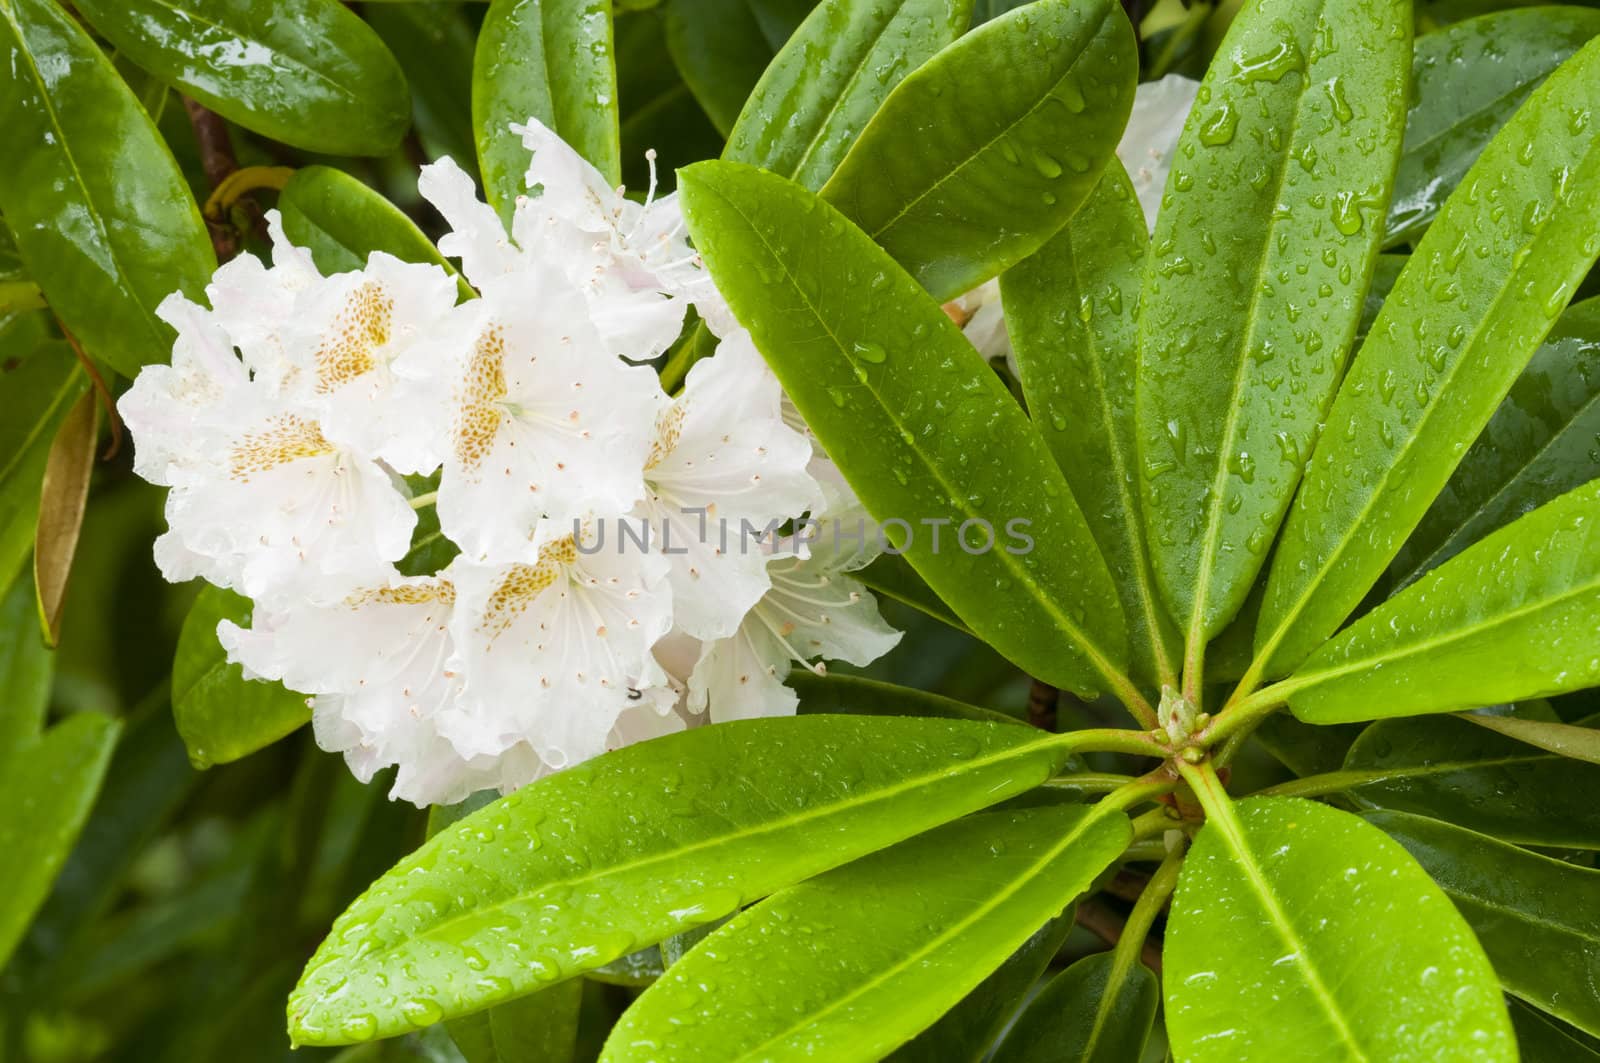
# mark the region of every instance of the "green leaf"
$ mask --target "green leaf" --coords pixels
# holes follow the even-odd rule
[[[172,706],[176,725],[195,767],[202,768],[239,759],[280,739],[307,723],[311,715],[306,696],[287,689],[279,682],[244,678],[242,666],[229,663],[215,631],[223,619],[248,627],[253,609],[251,601],[230,591],[207,585],[201,591],[183,624],[173,665]]]
[[[1302,777],[1339,771],[1352,744],[1364,729],[1366,725],[1315,725],[1303,723],[1287,714],[1278,713],[1265,718],[1251,736],[1287,769]]]
[[[1600,251],[1600,126],[1586,117],[1600,106],[1600,41],[1571,59],[1541,86],[1486,149],[1412,255],[1343,383],[1325,422],[1333,426],[1317,447],[1277,548],[1256,639],[1257,670],[1273,677],[1291,670],[1337,629],[1381,575],[1512,385]]]
[[[1510,1002],[1510,1011],[1517,1037],[1523,1063],[1591,1063],[1600,1059],[1600,1049],[1580,1041],[1569,1029],[1513,998]]]
[[[1377,258],[1371,280],[1366,293],[1356,339],[1357,344],[1363,342],[1377,318],[1383,305],[1409,259],[1410,255],[1390,252],[1381,254]]]
[[[881,598],[886,597],[912,608],[959,631],[966,631],[966,627],[939,598],[901,555],[886,551],[865,568],[851,575]]]
[[[665,973],[623,1016],[608,1039],[601,1063],[647,1058],[655,1061],[818,1057],[839,1060],[877,1060],[935,1020],[1080,893],[1124,850],[1133,832],[1120,812],[1058,807],[971,817],[783,891],[732,920]]]
[[[572,979],[532,994],[450,1022],[449,1033],[467,1063],[566,1063],[573,1058],[578,1030],[579,1012],[584,984],[583,979]]]
[[[1070,908],[1043,925],[983,981],[937,1021],[888,1057],[888,1063],[977,1063],[986,1058],[993,1043],[1017,1013],[1026,996],[1061,947],[1074,925],[1074,910]]]
[[[53,669],[53,658],[40,637],[31,580],[18,579],[0,602],[0,707],[0,757],[38,735],[43,726],[48,706]]]
[[[863,3],[858,0],[827,0],[816,7],[768,66],[733,125],[723,158],[748,163],[793,179],[813,191],[822,187],[888,94],[906,76],[956,39],[966,27],[972,0],[890,0],[886,3]]]
[[[1208,818],[1185,862],[1164,938],[1166,1024],[1175,1057],[1194,1063],[1434,1059],[1445,1045],[1476,1061],[1516,1060],[1515,1045],[1495,974],[1462,916],[1400,845],[1358,817],[1312,802],[1279,797],[1240,801],[1234,818]],[[1381,943],[1382,963],[1370,950],[1351,946],[1354,942]]]
[[[393,56],[365,22],[334,0],[86,0],[74,3],[77,11],[129,59],[240,126],[305,150],[344,155],[383,155],[397,147],[409,124],[410,100],[405,77]]]
[[[1255,0],[1241,9],[1210,68],[1183,131],[1155,227],[1139,318],[1138,431],[1146,523],[1160,586],[1194,656],[1240,611],[1287,510],[1352,344],[1375,259],[1403,130],[1404,86],[1410,48],[1407,0]]]
[[[309,249],[318,268],[326,274],[364,269],[372,251],[383,251],[407,262],[436,264],[452,272],[456,271],[409,217],[375,190],[345,172],[326,166],[311,166],[298,170],[281,192],[278,202],[286,233],[293,243]],[[457,283],[464,297],[475,294],[462,280]]]
[[[1573,305],[1564,313],[1397,556],[1390,571],[1405,582],[1449,559],[1467,546],[1519,516],[1600,475],[1600,456],[1594,442],[1600,435],[1600,298]]]
[[[623,183],[630,188],[646,188],[650,171],[646,150],[657,150],[658,194],[672,191],[677,167],[720,154],[725,141],[706,115],[673,63],[660,61],[667,48],[663,19],[652,16],[619,19],[614,29],[622,128]]]
[[[529,153],[510,126],[538,118],[599,170],[613,187],[621,182],[620,138],[611,8],[609,0],[494,0],[479,30],[472,75],[472,114],[479,164],[488,201],[508,225],[518,196],[525,194]]]
[[[1524,743],[1566,758],[1581,760],[1593,764],[1600,764],[1600,732],[1592,728],[1556,722],[1477,714],[1467,714],[1462,717],[1471,722]]]
[[[836,713],[873,716],[916,716],[1015,724],[1022,722],[998,712],[913,688],[860,677],[831,674],[820,676],[805,669],[794,669],[786,681],[800,696],[799,712],[805,714]]]
[[[1345,722],[1444,711],[1523,700],[1600,684],[1600,657],[1592,652],[1594,633],[1600,626],[1600,529],[1595,518],[1600,501],[1600,480],[1571,492],[1494,533],[1431,572],[1356,622],[1315,654],[1280,686],[1297,718],[1313,723]]]
[[[400,862],[337,920],[290,998],[290,1033],[301,1044],[351,1043],[480,1009],[601,965],[687,928],[721,918],[745,902],[1037,785],[1063,764],[1070,736],[1041,737],[1021,727],[953,721],[817,716],[782,720],[743,721],[698,729],[622,749],[541,780],[462,820]]]
[[[1131,107],[1137,72],[1136,46],[1130,24],[1115,0],[1039,0],[984,24],[908,75],[888,96],[825,186],[822,194],[893,256],[940,302],[978,286],[1034,252],[1061,228],[1090,194],[1114,151]]]
[[[886,528],[890,539],[928,584],[976,634],[1031,674],[1053,685],[1079,691],[1127,685],[1119,673],[1127,654],[1122,616],[1105,564],[1056,464],[1000,381],[933,300],[882,250],[828,205],[792,182],[733,163],[711,162],[684,169],[679,176],[690,230],[721,289],[804,417],[876,519],[903,522]],[[985,553],[952,548],[951,533],[974,521],[988,522],[996,541]],[[947,521],[942,549],[934,548],[929,521]],[[969,525],[970,543],[983,545],[982,524]],[[1026,545],[1009,533],[1021,530],[1034,540]]]
[[[1600,32],[1600,11],[1571,6],[1543,6],[1497,12],[1461,22],[1417,38],[1412,69],[1412,100],[1407,119],[1405,140],[1387,225],[1386,245],[1416,242],[1495,133],[1536,88],[1556,68]]]
[[[1342,773],[1333,779],[1343,782],[1346,794],[1363,805],[1429,816],[1514,843],[1600,848],[1600,811],[1589,797],[1600,784],[1600,767],[1547,753],[1452,716],[1383,721],[1368,728],[1349,750]]]
[[[672,59],[696,99],[719,133],[726,135],[733,127],[748,97],[773,58],[810,11],[816,0],[664,0],[662,6],[666,45]]]
[[[84,824],[110,758],[119,728],[118,722],[93,714],[80,714],[0,755],[0,849],[8,857],[0,868],[0,965],[7,959],[44,899]]]
[[[1137,470],[1134,398],[1137,369],[1137,316],[1147,243],[1145,219],[1123,165],[1113,159],[1095,190],[1067,227],[1033,255],[1006,272],[1001,279],[1002,300],[1029,413],[1067,481],[1110,568],[1129,627],[1135,675],[1152,689],[1175,684],[1180,643],[1159,597],[1144,538]]]
[[[0,205],[31,278],[43,288],[51,306],[91,354],[130,378],[145,364],[167,358],[172,331],[154,316],[155,305],[175,289],[197,298],[217,265],[200,213],[173,158],[143,108],[87,34],[53,0],[5,0],[0,5],[0,50],[9,55],[10,80],[0,95],[0,123],[11,147],[0,173]]]
[[[994,1063],[1127,1063],[1141,1059],[1152,1028],[1161,993],[1157,978],[1148,968],[1136,963],[1123,979],[1116,980],[1114,954],[1100,953],[1079,960],[1051,981],[1031,999],[994,1054]]]
[[[1595,985],[1600,978],[1600,872],[1541,856],[1485,836],[1420,817],[1381,811],[1366,818],[1403,845],[1437,882],[1472,927],[1507,992],[1592,1034],[1600,1037],[1600,996],[1577,988]]]
[[[364,16],[400,64],[410,83],[413,125],[426,155],[433,160],[448,154],[468,173],[474,173],[476,157],[471,102],[475,33],[462,4],[446,2],[380,4],[365,10]]]

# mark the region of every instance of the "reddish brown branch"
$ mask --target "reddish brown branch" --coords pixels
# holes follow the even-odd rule
[[[221,117],[188,96],[180,96],[196,138],[204,171],[209,187],[214,191],[239,167],[226,123]],[[240,239],[239,231],[224,217],[214,217],[207,215],[205,220],[218,261],[228,261],[238,252]]]
[[[122,425],[108,386],[99,371],[68,327],[58,316],[57,323],[70,348],[88,375],[106,413],[111,437],[107,448],[102,457],[102,461],[110,461],[120,450],[122,439]]]
[[[1053,733],[1057,726],[1057,713],[1060,697],[1060,690],[1037,679],[1031,679],[1027,708],[1027,720],[1031,725]]]

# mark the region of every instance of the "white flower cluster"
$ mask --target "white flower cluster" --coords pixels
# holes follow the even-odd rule
[[[797,698],[783,683],[791,664],[827,657],[865,665],[899,640],[850,571],[866,563],[876,538],[782,536],[798,517],[857,519],[854,498],[805,428],[689,246],[674,196],[631,202],[549,130],[533,121],[519,132],[534,155],[509,233],[450,159],[424,168],[419,187],[452,227],[439,249],[457,259],[478,296],[458,302],[456,280],[444,270],[373,253],[365,269],[324,277],[271,216],[272,266],[245,255],[219,268],[208,288],[209,310],[173,294],[158,311],[178,332],[171,365],[146,368],[119,404],[136,444],[135,471],[170,490],[156,560],[170,581],[202,577],[254,601],[252,627],[218,626],[231,661],[313,697],[315,736],[365,781],[385,765],[399,765],[393,795],[422,804],[451,802],[489,786],[505,791],[614,747],[702,722],[793,712]],[[720,339],[715,354],[692,367],[681,394],[668,397],[647,365],[681,334],[690,305]],[[438,571],[419,570],[419,557],[459,551]],[[419,533],[419,511],[435,506],[438,533]],[[752,545],[741,537],[748,526],[770,530]]]

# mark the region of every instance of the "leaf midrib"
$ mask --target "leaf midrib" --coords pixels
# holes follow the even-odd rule
[[[1298,674],[1285,682],[1291,687],[1289,697],[1356,671],[1369,671],[1377,664],[1389,664],[1475,636],[1549,608],[1554,608],[1568,600],[1600,589],[1600,573],[1596,573],[1594,577],[1557,594],[1541,597],[1530,603],[1497,614],[1485,621],[1456,628],[1388,652],[1367,655],[1334,668]]]
[[[1302,940],[1272,891],[1239,829],[1239,822],[1231,817],[1215,817],[1210,820],[1218,829],[1252,891],[1256,894],[1268,917],[1268,923],[1295,955],[1295,964],[1302,972],[1314,998],[1321,1006],[1337,1032],[1360,1063],[1370,1063],[1370,1059],[1356,1038],[1310,956],[1310,951]]]
[[[1204,533],[1196,575],[1195,600],[1191,609],[1186,637],[1190,646],[1200,646],[1205,639],[1204,621],[1217,577],[1216,557],[1224,514],[1225,491],[1229,476],[1228,463],[1235,447],[1242,416],[1240,399],[1246,388],[1252,361],[1249,354],[1262,322],[1260,307],[1262,292],[1269,287],[1264,281],[1275,244],[1273,238],[1281,223],[1296,220],[1292,211],[1280,220],[1275,207],[1263,231],[1251,288],[1251,296],[1237,350],[1234,377],[1230,389],[1221,446],[1217,450],[1217,463],[1212,479]],[[1279,205],[1291,165],[1290,159],[1301,124],[1303,108],[1313,84],[1310,67],[1298,74],[1300,84],[1283,151],[1278,154],[1279,168],[1271,200]],[[1321,0],[1311,34],[1322,26],[1329,0]],[[1154,269],[1155,256],[1150,255],[1146,270]],[[1284,493],[1285,501],[1292,491]]]
[[[438,935],[445,929],[463,920],[480,918],[483,913],[496,911],[556,887],[574,887],[681,858],[686,855],[778,832],[815,820],[862,809],[911,791],[988,767],[1048,750],[1060,742],[1042,737],[983,757],[956,761],[946,768],[904,779],[862,799],[821,806],[744,829],[681,846],[623,863],[600,868],[572,878],[551,878],[530,889],[492,903],[469,909],[415,931],[393,943],[366,953],[360,959],[364,963],[389,955],[418,940]],[[327,962],[346,957],[335,954]]]
[[[1002,550],[990,552],[1018,581],[1033,592],[1032,598],[1076,644],[1076,648],[1113,688],[1117,687],[1119,674],[1094,641],[1067,615],[1057,608],[1053,599],[1031,577],[1027,569],[1017,562],[1014,555]],[[830,328],[785,261],[750,217],[727,196],[717,190],[716,195],[743,221],[787,279],[790,289],[796,294],[820,329],[834,345],[846,364],[855,364],[846,352],[846,347]],[[964,500],[956,508],[970,519],[982,516],[965,503],[966,493],[946,479],[937,465],[925,456],[921,448],[913,444],[910,448],[936,483],[944,490],[947,498]],[[870,378],[861,383],[876,401],[878,407],[893,427],[916,438],[880,395]]]
[[[1073,57],[1060,77],[1056,79],[1048,90],[1025,111],[971,153],[957,165],[946,170],[925,189],[908,200],[897,213],[873,229],[869,235],[875,240],[895,225],[925,199],[931,196],[947,183],[962,173],[997,143],[1027,121],[1049,101],[1055,98],[1055,93],[1071,74],[1103,29],[1113,7],[1109,4],[1102,4],[1101,14],[1092,31],[1085,34],[1083,45]]]
[[[1269,667],[1282,642],[1303,615],[1305,610],[1326,584],[1326,577],[1357,538],[1356,532],[1365,527],[1379,500],[1388,496],[1390,480],[1427,432],[1437,413],[1448,405],[1441,397],[1452,388],[1464,368],[1475,361],[1478,347],[1499,317],[1499,310],[1526,271],[1513,268],[1490,304],[1434,392],[1434,400],[1421,414],[1397,451],[1384,463],[1376,482],[1368,492],[1355,518],[1346,525],[1346,530],[1277,623],[1256,664]],[[1519,249],[1532,249],[1543,244],[1548,227]],[[1374,334],[1381,335],[1378,326],[1386,321],[1386,314],[1382,310],[1369,333],[1369,342]],[[1337,459],[1330,455],[1318,467],[1331,467]],[[1585,161],[1594,155],[1596,142],[1584,154]],[[1413,269],[1413,263],[1408,263],[1401,275]],[[1392,299],[1384,301],[1385,310],[1394,303]],[[1540,257],[1530,253],[1527,260],[1535,261]],[[1436,226],[1429,229],[1430,236],[1438,230]],[[1302,515],[1310,508],[1301,508]],[[1303,490],[1299,497],[1307,498]]]
[[[753,1047],[743,1051],[737,1059],[753,1061],[768,1058],[761,1055],[762,1050],[791,1036],[794,1032],[816,1024],[826,1016],[858,998],[880,987],[892,977],[936,950],[944,943],[957,937],[999,907],[1032,882],[1067,850],[1090,828],[1102,821],[1106,814],[1102,807],[1099,811],[1092,810],[1074,827],[1005,887],[987,899],[954,924],[876,975],[834,999],[826,1006],[809,1014]]]

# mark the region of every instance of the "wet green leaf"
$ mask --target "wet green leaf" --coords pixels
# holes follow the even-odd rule
[[[1002,384],[939,307],[882,249],[825,203],[794,183],[735,163],[711,162],[690,167],[679,174],[690,231],[722,290],[805,418],[875,518],[892,522],[886,533],[928,584],[974,632],[1028,672],[1053,685],[1083,691],[1116,684],[1127,651],[1121,613],[1105,564],[1055,462]],[[958,535],[981,549],[985,524],[994,532],[991,547],[979,553],[951,541]],[[945,521],[942,545],[934,547],[930,521]]]
[[[972,0],[894,0],[876,5],[854,0],[827,0],[816,7],[773,60],[743,107],[729,137],[723,158],[753,164],[790,178],[815,191],[825,183],[890,91],[907,75],[957,38],[966,27]]]
[[[1276,759],[1295,774],[1302,777],[1336,771],[1340,769],[1352,744],[1365,725],[1315,725],[1303,723],[1289,714],[1279,713],[1266,718],[1251,736]]]
[[[1426,575],[1345,630],[1305,662],[1282,686],[1294,715],[1310,723],[1344,722],[1462,709],[1527,699],[1600,685],[1600,657],[1594,654],[1594,632],[1600,628],[1600,480],[1570,492],[1494,533]]]
[[[911,73],[890,93],[823,189],[823,195],[883,247],[941,302],[968,291],[1034,252],[1063,226],[1093,189],[1113,152],[1132,103],[1138,61],[1131,26],[1114,0],[1041,0],[986,23]]]
[[[158,302],[177,288],[197,298],[217,265],[200,213],[176,164],[145,111],[88,35],[53,0],[5,0],[0,5],[0,50],[7,54],[12,75],[0,96],[0,123],[11,147],[0,173],[0,206],[31,278],[43,288],[51,306],[93,356],[131,378],[143,364],[167,358],[173,332],[153,315]]]
[[[74,7],[126,57],[242,127],[305,150],[346,155],[382,155],[397,147],[409,124],[410,102],[406,81],[395,58],[362,20],[336,0],[76,0]]]
[[[1156,574],[1192,654],[1222,630],[1243,605],[1293,496],[1350,349],[1374,264],[1403,130],[1404,82],[1410,51],[1405,0],[1252,0],[1232,23],[1184,127],[1155,226],[1139,321],[1138,436],[1145,518]]]
[[[0,964],[8,957],[44,899],[85,822],[115,745],[119,724],[96,714],[80,714],[0,755],[0,849],[8,857],[0,867]]]
[[[1595,445],[1600,435],[1600,298],[1574,304],[1564,313],[1397,556],[1391,571],[1405,583],[1450,558],[1467,546],[1519,516],[1600,475],[1600,455]]]
[[[1238,803],[1235,822],[1208,820],[1186,859],[1164,937],[1166,1023],[1175,1056],[1193,1063],[1264,1063],[1434,1058],[1445,1044],[1463,1060],[1515,1061],[1515,1044],[1495,973],[1462,916],[1401,846],[1358,817],[1313,802],[1282,798],[1257,798]],[[1381,943],[1381,964],[1368,949],[1351,946],[1353,942]]]
[[[938,720],[814,716],[795,719],[734,722],[690,731],[622,749],[534,783],[443,831],[393,868],[337,920],[290,1000],[290,1031],[301,1044],[347,1043],[403,1032],[413,1026],[478,1010],[601,965],[687,928],[716,920],[755,898],[1040,784],[1064,762],[1063,741],[1014,726]]]
[[[1429,819],[1393,812],[1368,814],[1367,819],[1403,845],[1443,889],[1473,929],[1507,992],[1596,1036],[1600,1036],[1600,996],[1582,989],[1600,980],[1600,871],[1573,866],[1478,834]]]
[[[1412,100],[1407,119],[1405,140],[1387,225],[1386,245],[1416,242],[1492,137],[1546,77],[1600,31],[1600,12],[1575,6],[1540,6],[1482,15],[1418,37],[1412,67]]]
[[[965,626],[938,597],[903,556],[886,552],[865,568],[853,573],[854,577],[881,598],[885,597],[904,604],[957,630],[966,631]]]
[[[1017,1013],[1027,995],[1065,941],[1074,924],[1074,910],[1070,908],[1043,925],[982,982],[937,1021],[887,1057],[888,1063],[977,1063],[986,1058],[996,1038]]]
[[[1134,392],[1137,373],[1137,317],[1147,242],[1145,220],[1129,178],[1119,162],[1112,160],[1092,194],[1067,227],[1033,255],[1006,272],[1000,280],[1006,319],[1032,423],[1055,457],[1110,568],[1129,627],[1135,676],[1152,689],[1175,684],[1181,643],[1159,597],[1144,538],[1135,436]]]
[[[1539,345],[1600,250],[1600,126],[1587,117],[1600,105],[1600,41],[1586,47],[1545,82],[1486,149],[1412,255],[1340,389],[1277,548],[1256,639],[1258,669],[1269,676],[1282,674],[1301,662],[1346,619],[1389,564]]]
[[[309,249],[318,268],[326,274],[363,269],[371,252],[381,250],[407,262],[434,263],[454,273],[454,269],[410,218],[375,190],[345,172],[325,166],[310,166],[297,171],[284,188],[278,201],[286,233],[292,242]],[[458,283],[463,295],[474,294],[464,281]]]
[[[720,134],[726,135],[733,128],[746,100],[769,64],[811,10],[816,0],[666,0],[661,4],[667,50],[699,104]]]
[[[861,677],[831,674],[819,676],[806,669],[795,669],[786,680],[801,698],[798,712],[806,714],[833,713],[876,716],[917,716],[1016,724],[1022,722],[998,712],[918,689]]]
[[[1161,994],[1157,978],[1149,969],[1138,963],[1118,979],[1112,952],[1085,957],[1054,978],[1030,1000],[994,1055],[994,1063],[1125,1063],[1143,1058]]]
[[[244,678],[241,665],[229,663],[215,631],[219,622],[225,619],[248,628],[253,608],[250,601],[225,589],[207,586],[202,589],[183,624],[173,665],[172,700],[174,719],[194,764],[201,768],[236,760],[275,742],[307,723],[311,714],[307,697],[272,681]]]
[[[1513,998],[1510,1002],[1510,1011],[1518,1040],[1522,1063],[1592,1063],[1600,1058],[1600,1049],[1580,1041],[1573,1031],[1533,1008]]]
[[[1515,843],[1600,848],[1600,811],[1587,796],[1600,786],[1600,767],[1550,754],[1452,716],[1382,721],[1369,727],[1350,748],[1343,767],[1346,794],[1363,805],[1425,815]]]
[[[698,1061],[710,1058],[775,1058],[880,1059],[956,1003],[1080,892],[1122,852],[1132,835],[1125,815],[1079,807],[1057,807],[970,817],[783,891],[713,933],[642,995],[615,1026],[600,1060]]]
[[[8,584],[22,571],[34,545],[44,469],[56,431],[66,414],[88,387],[88,380],[64,341],[39,344],[27,343],[24,350],[0,345],[0,355],[5,355],[5,367],[0,369],[0,407],[18,412],[0,419],[0,581]]]
[[[573,979],[449,1023],[450,1036],[468,1063],[566,1063],[573,1058],[584,983],[583,979]]]
[[[550,128],[599,170],[613,187],[621,182],[620,135],[611,9],[609,0],[494,0],[486,14],[477,39],[472,78],[472,112],[479,164],[488,200],[508,223],[518,195],[525,194],[530,155],[510,126],[535,118]]]

